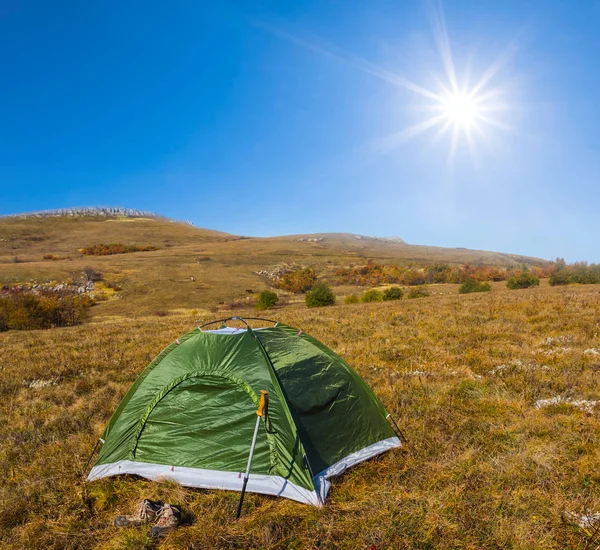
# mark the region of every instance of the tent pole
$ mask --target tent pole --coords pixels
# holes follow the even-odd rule
[[[243,486],[237,511],[236,518],[239,519],[241,515],[242,507],[250,472],[252,460],[257,438],[261,418],[265,413],[268,402],[268,392],[265,390],[261,390],[260,400],[258,408],[256,413],[257,417],[252,441],[245,476],[243,482]]]
[[[408,441],[401,430],[396,422],[389,412],[386,417],[386,419],[390,420],[396,428],[397,432],[396,432],[399,437],[399,439],[404,440],[404,443],[408,445]]]
[[[89,466],[98,446],[101,442],[103,445],[105,441],[101,438],[99,438],[94,447],[90,455],[82,472],[82,476],[86,477],[85,476],[85,472],[86,473]]]

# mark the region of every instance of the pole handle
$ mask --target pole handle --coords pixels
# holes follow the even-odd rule
[[[266,411],[268,404],[268,391],[264,390],[260,390],[260,400],[256,415],[257,414],[260,418],[261,417],[266,413]]]

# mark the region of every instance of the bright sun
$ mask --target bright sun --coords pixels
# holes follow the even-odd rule
[[[454,93],[445,98],[442,103],[441,108],[445,116],[456,128],[465,130],[470,128],[475,122],[478,117],[477,101],[465,93]]]
[[[457,73],[452,55],[443,15],[441,9],[433,14],[434,33],[444,71],[440,74],[433,74],[434,87],[426,87],[409,81],[399,76],[382,72],[369,66],[365,69],[420,96],[426,101],[414,110],[429,112],[427,117],[385,139],[386,148],[392,147],[425,132],[434,130],[433,142],[444,135],[451,134],[450,159],[454,157],[460,143],[464,141],[472,157],[475,157],[475,143],[477,138],[488,140],[491,127],[499,128],[505,131],[511,131],[511,127],[499,117],[507,111],[513,110],[507,102],[506,89],[491,85],[494,78],[502,67],[515,51],[515,46],[511,44],[477,79],[470,80],[474,76],[468,66],[462,79]]]
[[[498,87],[498,74],[516,51],[516,43],[511,43],[501,55],[479,75],[472,71],[475,56],[471,56],[463,74],[457,74],[440,0],[434,0],[431,11],[431,19],[433,35],[440,58],[442,71],[431,72],[426,85],[413,82],[400,75],[363,58],[340,49],[330,50],[319,44],[309,42],[280,30],[264,26],[271,32],[313,51],[406,90],[419,97],[419,102],[411,101],[407,109],[416,112],[427,113],[412,124],[393,133],[375,140],[371,146],[373,150],[388,151],[424,133],[433,133],[431,143],[437,142],[442,136],[450,136],[450,149],[449,160],[453,159],[460,145],[466,145],[472,158],[476,158],[476,143],[482,140],[489,142],[493,128],[513,132],[512,128],[505,119],[507,112],[517,109],[511,102],[510,87],[506,84]]]

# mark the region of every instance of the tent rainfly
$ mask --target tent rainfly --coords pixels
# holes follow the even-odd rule
[[[280,496],[318,506],[323,504],[330,487],[329,479],[362,461],[401,445],[383,405],[353,369],[324,344],[299,330],[280,323],[264,328],[252,328],[241,318],[231,317],[244,324],[245,328],[234,328],[221,321],[223,329],[211,330],[195,329],[172,343],[153,360],[133,384],[114,413],[101,438],[103,444],[96,463],[89,474],[88,481],[120,474],[135,474],[151,480],[172,479],[184,486],[241,491],[255,427],[261,390],[268,393],[268,408],[261,418],[246,491]]]

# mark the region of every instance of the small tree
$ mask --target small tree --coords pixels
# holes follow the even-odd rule
[[[270,290],[263,290],[259,295],[258,300],[255,306],[257,310],[265,310],[270,309],[276,305],[279,300],[278,295],[274,292]]]
[[[318,307],[334,305],[336,301],[336,299],[329,285],[325,282],[318,282],[313,287],[306,295],[305,300],[307,307]]]
[[[553,271],[549,279],[549,284],[552,286],[573,284],[574,280],[573,274],[570,269],[566,268],[561,268],[563,269]]]
[[[489,283],[485,282],[480,282],[470,278],[461,284],[459,289],[459,293],[462,294],[481,292],[486,292],[491,290]]]
[[[315,284],[317,280],[317,273],[315,269],[310,267],[304,267],[306,268],[297,269],[284,274],[280,281],[276,285],[277,287],[290,292],[299,293],[304,293],[311,289]]]
[[[383,293],[380,291],[376,289],[370,289],[365,292],[362,296],[361,300],[365,303],[380,301],[383,299]]]
[[[356,304],[360,302],[360,301],[359,297],[355,294],[350,294],[352,295],[346,296],[345,301],[346,304]]]
[[[402,298],[404,293],[403,292],[399,287],[393,286],[384,291],[383,296],[383,300],[386,301],[394,300],[398,300]]]
[[[517,289],[521,289],[539,285],[539,278],[535,276],[528,272],[521,272],[521,273],[509,278],[507,281],[507,287],[512,290]]]
[[[412,299],[417,298],[426,297],[430,296],[430,293],[426,287],[422,286],[417,286],[419,287],[412,288],[408,294],[408,298]]]

